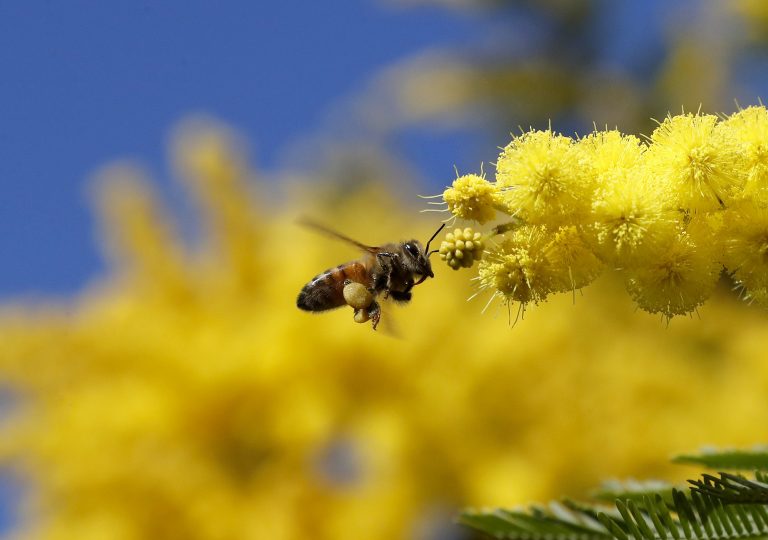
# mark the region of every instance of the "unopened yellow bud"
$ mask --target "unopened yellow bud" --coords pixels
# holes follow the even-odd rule
[[[473,230],[472,228],[468,227],[463,229],[457,228],[451,233],[446,234],[446,238],[441,244],[438,250],[439,257],[447,262],[450,267],[456,270],[463,267],[470,268],[476,260],[481,260],[484,248],[482,240],[482,234]]]

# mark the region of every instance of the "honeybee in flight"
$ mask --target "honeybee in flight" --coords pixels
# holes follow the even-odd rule
[[[420,284],[428,277],[435,277],[428,257],[437,250],[429,251],[430,244],[445,225],[441,226],[428,241],[425,248],[415,239],[399,243],[389,243],[379,246],[367,246],[329,228],[307,220],[301,220],[302,224],[330,236],[353,245],[363,252],[363,257],[327,270],[316,276],[303,287],[297,298],[297,307],[305,311],[320,312],[340,307],[346,304],[344,293],[345,286],[354,283],[362,284],[370,294],[371,303],[365,308],[365,314],[372,322],[372,326],[375,331],[381,317],[381,309],[376,299],[380,296],[404,303],[410,301],[412,297],[411,288]]]

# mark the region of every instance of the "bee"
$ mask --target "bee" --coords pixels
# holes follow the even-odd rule
[[[381,307],[376,299],[380,296],[402,303],[410,301],[412,297],[411,289],[429,277],[435,277],[428,257],[437,250],[429,251],[430,244],[445,225],[441,226],[428,241],[425,248],[415,239],[398,243],[389,243],[379,246],[368,246],[324,226],[304,219],[302,224],[337,239],[355,246],[363,252],[362,257],[327,270],[317,275],[302,288],[297,297],[297,307],[305,311],[318,312],[334,309],[345,305],[344,288],[352,282],[362,284],[370,294],[371,302],[366,309],[366,314],[375,330],[381,318]]]

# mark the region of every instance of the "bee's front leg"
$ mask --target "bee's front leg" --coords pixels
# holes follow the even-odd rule
[[[412,297],[412,293],[410,292],[414,285],[413,279],[407,279],[404,283],[404,287],[402,291],[392,291],[392,295],[394,299],[400,302],[406,302],[410,301]]]

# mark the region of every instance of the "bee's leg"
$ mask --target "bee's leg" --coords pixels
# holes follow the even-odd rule
[[[410,301],[412,297],[412,293],[410,292],[414,285],[414,280],[409,278],[404,281],[402,290],[389,290],[391,296],[395,301],[402,302],[406,302]]]
[[[412,297],[412,293],[405,291],[393,291],[395,290],[389,292],[395,301],[402,302],[406,302],[410,301]]]
[[[385,272],[377,277],[386,279],[383,289],[385,293],[385,297],[386,299],[389,295],[392,283],[391,284],[392,270],[392,260],[399,257],[398,253],[382,252],[375,254],[378,260]]]
[[[371,273],[371,286],[370,290],[374,295],[381,292],[385,293],[385,298],[388,294],[387,282],[388,280],[388,272],[380,272],[376,273]]]
[[[378,303],[374,300],[371,304],[367,309],[367,313],[372,323],[373,330],[376,330],[381,318],[381,309]]]
[[[392,259],[393,258],[398,258],[399,254],[398,253],[390,252],[380,252],[376,254],[376,255],[379,260],[379,261],[383,263],[384,257]]]

